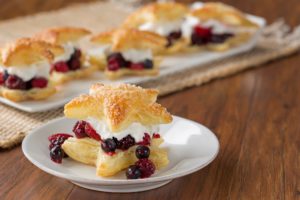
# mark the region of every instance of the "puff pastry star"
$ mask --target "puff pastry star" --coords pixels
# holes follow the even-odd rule
[[[87,95],[81,95],[65,105],[65,109],[64,112],[66,117],[71,118],[81,119],[83,120],[89,117],[95,118],[99,120],[104,120],[107,124],[111,132],[117,132],[126,128],[134,122],[138,122],[144,125],[151,125],[169,123],[172,121],[172,116],[168,113],[166,109],[156,102],[158,91],[154,89],[144,89],[140,87],[128,84],[110,85],[104,85],[99,83],[93,85],[90,89],[90,93]]]

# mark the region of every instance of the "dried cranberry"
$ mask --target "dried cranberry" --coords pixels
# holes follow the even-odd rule
[[[33,78],[31,81],[31,86],[35,88],[45,88],[48,84],[48,80],[44,78],[40,77],[35,77],[37,78]]]
[[[132,70],[143,70],[144,68],[144,64],[142,63],[131,63],[130,67],[128,67]]]
[[[7,79],[5,81],[5,86],[10,89],[16,89],[25,90],[26,88],[26,81],[25,83],[22,79],[15,75],[9,75]]]
[[[117,145],[113,139],[109,138],[107,139],[106,139],[101,143],[101,147],[103,151],[107,153],[110,152],[114,152],[116,150],[117,146]]]
[[[134,165],[131,165],[131,167],[130,165],[126,171],[126,177],[129,179],[137,179],[141,177],[141,171],[138,166]]]
[[[88,136],[85,132],[85,128],[86,122],[81,120],[82,121],[77,121],[74,127],[73,126],[73,131],[77,138],[81,138],[88,137]]]
[[[148,158],[150,154],[150,150],[149,147],[145,146],[138,146],[136,149],[135,154],[138,159],[147,158]]]
[[[135,141],[135,140],[131,135],[127,135],[127,136],[118,141],[117,142],[117,148],[122,150],[126,150],[128,149],[136,144]],[[113,139],[116,141],[116,140],[114,137]]]
[[[100,136],[88,122],[86,122],[85,127],[85,133],[90,137],[98,141],[101,141],[101,137]]]
[[[151,138],[149,134],[148,133],[144,133],[143,140],[137,143],[139,145],[150,145]]]
[[[62,161],[63,156],[64,158],[64,153],[61,147],[59,146],[53,146],[55,147],[51,148],[50,152],[50,156],[51,160],[57,163],[61,163]]]
[[[134,164],[137,166],[138,166],[141,172],[141,178],[145,178],[149,177],[154,173],[156,168],[155,167],[155,166],[152,161],[146,158],[142,159],[140,159]]]
[[[64,73],[69,71],[69,68],[66,62],[60,61],[62,62],[58,62],[53,65],[53,68],[55,71]]]

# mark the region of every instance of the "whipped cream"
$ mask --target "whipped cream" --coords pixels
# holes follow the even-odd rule
[[[94,118],[90,117],[89,116],[86,120],[86,121],[91,124],[94,129],[100,134],[102,139],[105,139],[114,137],[118,139],[119,140],[125,137],[130,134],[135,140],[137,142],[142,141],[143,139],[144,133],[148,133],[151,135],[154,133],[158,133],[159,129],[159,125],[145,126],[136,122],[132,123],[130,126],[125,129],[121,131],[112,133],[109,129],[107,125],[104,121],[100,121]]]
[[[157,23],[152,22],[148,22],[141,25],[140,25],[138,29],[140,30],[147,31],[155,32],[156,33],[163,36],[167,36],[172,32],[177,31],[181,29],[181,25],[183,21],[183,20],[179,19],[181,20],[177,20],[165,22],[155,22]]]
[[[201,22],[198,18],[191,16],[187,16],[181,28],[183,36],[187,38],[189,38],[191,35],[195,26],[198,25],[208,28],[211,27],[212,29],[212,33],[216,34],[229,33],[234,33],[234,29],[216,20],[212,19],[205,21]]]
[[[87,53],[88,56],[95,56],[95,57],[99,56],[106,55],[110,49],[110,45],[99,45],[101,46],[94,47],[88,50]]]
[[[6,67],[0,66],[0,70],[2,71],[6,70],[10,75],[15,75],[21,78],[22,78],[23,81],[28,81],[35,77],[40,77],[49,78],[50,74],[50,69],[51,67],[49,63],[47,62],[41,62],[39,63],[33,64],[28,66],[24,66],[14,67],[15,66]]]
[[[75,50],[75,46],[71,43],[67,43],[63,45],[62,45],[64,49],[64,53],[63,54],[56,57],[55,57],[54,61],[55,63],[58,62],[63,62],[68,61],[71,57]]]
[[[129,61],[134,62],[136,63],[146,61],[144,60],[148,59],[152,60],[153,56],[152,55],[152,51],[149,49],[145,50],[129,49],[125,51],[122,51],[121,53],[125,59]]]

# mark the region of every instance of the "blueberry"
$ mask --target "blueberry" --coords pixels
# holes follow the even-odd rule
[[[148,158],[150,154],[150,150],[149,147],[145,146],[138,146],[136,149],[135,154],[138,159],[147,158]]]
[[[116,150],[117,146],[116,142],[112,139],[110,138],[109,138],[105,140],[101,143],[101,148],[102,148],[104,152],[108,153],[109,152],[114,152]]]
[[[134,165],[133,165],[129,166],[129,167],[126,172],[126,177],[129,179],[137,179],[141,177],[141,172],[138,166]]]
[[[144,64],[144,68],[147,69],[152,69],[153,67],[153,61],[149,59],[146,59],[143,64]]]
[[[59,145],[55,145],[57,146],[53,146],[50,151],[50,156],[51,160],[57,163],[61,163],[62,161],[63,156],[64,158],[64,153],[62,149]]]

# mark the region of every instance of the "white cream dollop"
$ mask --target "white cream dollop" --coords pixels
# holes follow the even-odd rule
[[[54,62],[56,63],[57,62],[63,62],[68,61],[74,52],[75,51],[75,47],[74,44],[70,43],[65,43],[67,44],[62,45],[64,49],[64,53],[63,54],[58,56],[54,58]]]
[[[152,55],[152,51],[149,49],[145,50],[129,49],[127,50],[121,52],[121,53],[125,59],[129,61],[134,62],[136,63],[146,61],[144,60],[148,59],[152,60],[153,56]]]
[[[109,51],[110,49],[110,45],[101,45],[99,46],[90,48],[87,52],[87,55],[90,56],[99,57],[97,56],[102,56],[106,55]]]
[[[159,127],[158,125],[146,126],[136,122],[132,123],[130,126],[125,129],[121,131],[112,133],[109,129],[107,125],[104,121],[100,121],[92,117],[87,117],[86,121],[91,124],[93,128],[97,131],[98,134],[100,134],[101,138],[104,139],[115,137],[119,140],[125,137],[130,134],[135,140],[137,142],[142,141],[143,139],[144,133],[148,133],[151,135],[154,133],[158,133],[159,131]]]
[[[15,75],[21,78],[22,78],[23,81],[28,81],[35,77],[40,77],[49,78],[50,74],[50,64],[47,62],[42,62],[34,64],[27,66],[23,66],[13,67],[15,66],[6,67],[0,66],[0,68],[2,71],[7,70],[8,74],[13,75]]]
[[[147,31],[155,32],[156,33],[163,36],[167,36],[172,32],[177,31],[181,29],[181,25],[183,21],[182,19],[178,20],[177,20],[165,22],[155,22],[157,23],[152,22],[148,22],[141,25],[140,25],[138,29],[140,30]]]

